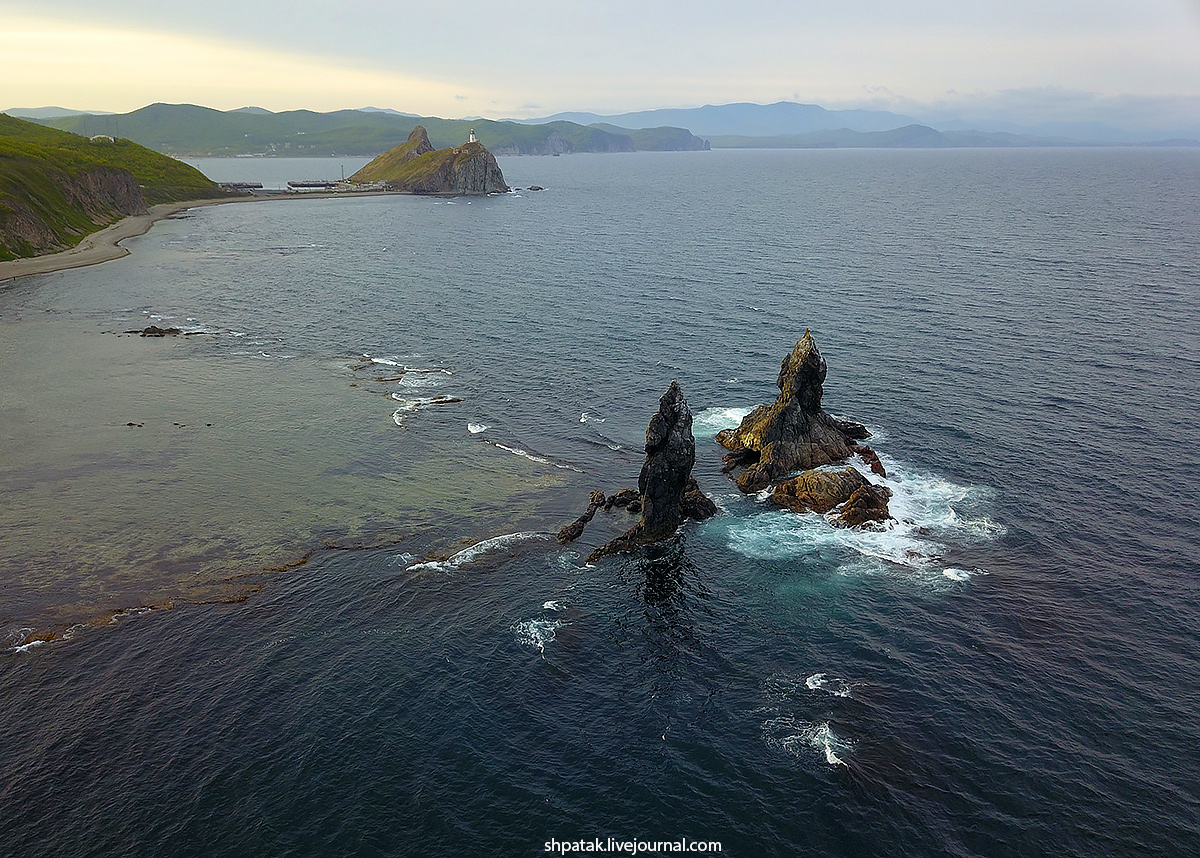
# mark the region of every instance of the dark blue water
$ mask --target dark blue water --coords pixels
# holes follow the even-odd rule
[[[1200,853],[1199,514],[1200,157],[1184,150],[732,152],[502,160],[509,183],[549,190],[469,202],[389,197],[222,206],[155,227],[122,262],[23,283],[4,302],[83,310],[93,320],[132,307],[250,336],[293,361],[365,354],[403,365],[448,369],[380,406],[378,421],[408,451],[452,449],[446,479],[484,467],[532,468],[503,530],[479,532],[509,514],[464,493],[413,546],[322,552],[248,601],[129,616],[61,643],[10,650],[0,662],[0,853],[16,855],[534,855],[551,839],[719,840],[728,855],[1187,855]],[[713,433],[773,394],[778,362],[807,326],[829,362],[825,407],[868,424],[888,468],[898,523],[884,534],[853,534],[740,497],[721,474]],[[670,379],[678,378],[697,415],[698,477],[725,513],[659,548],[585,567],[589,549],[628,524],[621,514],[599,515],[579,545],[562,550],[544,535],[583,510],[589,489],[616,490],[636,480],[646,421]],[[185,359],[200,365],[241,360],[246,338],[220,335]],[[459,538],[503,537],[445,561]],[[465,399],[445,408],[408,404],[435,392]]]

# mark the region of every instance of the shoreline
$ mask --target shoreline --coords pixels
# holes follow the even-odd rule
[[[74,248],[49,254],[0,262],[0,288],[12,280],[20,277],[51,273],[99,264],[128,256],[131,251],[120,245],[124,240],[146,234],[155,223],[185,210],[224,204],[280,200],[316,199],[355,196],[374,196],[405,193],[394,191],[363,191],[349,193],[259,194],[221,198],[201,199],[160,204],[150,207],[145,214],[130,215],[84,237]]]
[[[74,248],[50,254],[0,262],[0,283],[24,276],[49,273],[94,265],[124,257],[131,252],[119,242],[147,233],[154,223],[188,209],[226,203],[247,201],[254,198],[222,198],[158,204],[149,208],[146,213],[128,216],[84,237]]]

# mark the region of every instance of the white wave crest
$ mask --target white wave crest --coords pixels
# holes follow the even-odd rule
[[[519,448],[511,447],[498,442],[485,439],[486,442],[497,448],[537,463],[552,466],[556,468],[573,471],[577,473],[585,473],[583,470],[571,465],[555,462],[549,459]]]
[[[402,426],[406,417],[429,406],[461,402],[459,398],[448,396],[444,396],[413,398],[406,398],[394,393],[389,396],[401,405],[393,412],[392,418],[396,425]]]
[[[831,679],[824,673],[816,673],[806,678],[805,684],[808,689],[823,691],[835,697],[846,698],[851,696],[852,685],[847,681],[836,678]]]
[[[414,374],[410,372],[406,372],[400,379],[399,384],[401,388],[416,389],[423,389],[441,386],[443,380],[436,375],[424,373],[422,374]]]
[[[468,422],[467,427],[469,434],[479,434],[491,428],[489,425],[481,422]]]
[[[728,407],[724,408],[710,407],[695,414],[693,418],[693,434],[697,437],[711,438],[724,429],[738,428],[743,418],[751,412],[752,408],[736,407]]]
[[[549,533],[532,531],[500,535],[483,540],[457,552],[443,561],[428,561],[409,565],[406,571],[446,571],[457,569],[486,555],[502,551],[517,543],[534,540],[549,540],[553,535]]]

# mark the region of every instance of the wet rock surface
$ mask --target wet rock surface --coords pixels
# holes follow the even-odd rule
[[[695,441],[692,432],[692,414],[678,384],[673,381],[660,400],[658,409],[649,423],[645,444],[646,458],[640,473],[637,491],[625,489],[608,498],[593,491],[588,509],[579,519],[559,531],[558,540],[563,543],[576,539],[599,508],[622,507],[634,513],[640,512],[642,518],[625,533],[595,550],[588,558],[590,562],[607,555],[631,551],[641,546],[671,538],[686,518],[705,519],[718,512],[715,504],[704,495],[691,473],[695,460]]]
[[[870,435],[861,424],[831,416],[822,409],[821,402],[828,367],[808,330],[782,362],[777,384],[781,391],[774,404],[760,406],[745,417],[739,427],[718,433],[717,441],[732,452],[724,457],[726,473],[744,467],[737,479],[738,488],[747,493],[761,491],[777,479],[789,473],[844,461],[856,453],[873,457],[874,451],[856,442]]]

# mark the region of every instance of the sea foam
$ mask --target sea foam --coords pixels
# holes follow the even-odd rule
[[[853,750],[854,742],[838,735],[828,721],[810,722],[786,716],[766,720],[761,727],[768,746],[780,749],[798,759],[811,759],[814,755],[830,766],[847,766],[846,759]]]
[[[993,495],[987,487],[958,485],[944,478],[911,469],[902,462],[880,454],[889,475],[886,479],[873,475],[859,459],[827,468],[855,467],[874,483],[881,484],[893,491],[888,505],[893,519],[873,529],[838,528],[831,525],[826,516],[815,513],[799,514],[772,506],[724,521],[709,520],[705,532],[722,531],[731,550],[754,559],[778,560],[800,558],[834,564],[845,573],[876,572],[897,568],[934,572],[940,579],[967,580],[956,571],[944,572],[941,557],[948,549],[947,543],[965,544],[991,540],[1002,534],[1004,529],[976,511]],[[754,496],[760,503],[769,501],[769,490]]]
[[[555,640],[557,630],[566,624],[562,621],[544,618],[533,618],[516,623],[512,629],[516,640],[520,645],[535,648],[544,656],[547,645]]]
[[[500,552],[516,544],[527,541],[548,540],[552,538],[551,533],[531,531],[506,534],[483,540],[456,553],[442,561],[428,561],[409,565],[406,571],[448,571],[460,568],[489,554]]]
[[[736,428],[740,425],[743,418],[751,412],[752,408],[746,407],[729,407],[725,408],[711,407],[697,412],[693,417],[693,436],[704,438],[712,438],[722,430]]]

